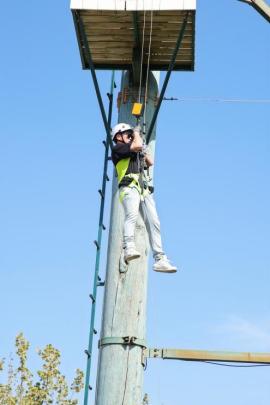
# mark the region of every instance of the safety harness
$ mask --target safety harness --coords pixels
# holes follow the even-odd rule
[[[139,167],[140,173],[134,173],[126,174],[130,163],[130,157],[126,158],[120,160],[116,165],[116,169],[117,173],[119,187],[120,189],[123,187],[136,188],[140,195],[142,201],[145,196],[153,192],[153,187],[149,187],[144,177],[142,158],[140,158]],[[122,189],[124,190],[120,190],[120,194],[119,196],[121,203],[126,193],[126,189]]]

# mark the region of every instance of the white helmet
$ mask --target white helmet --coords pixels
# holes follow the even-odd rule
[[[128,124],[124,123],[120,123],[116,125],[115,125],[112,130],[111,133],[112,140],[114,140],[115,136],[119,133],[122,133],[128,131],[133,131],[133,127]]]

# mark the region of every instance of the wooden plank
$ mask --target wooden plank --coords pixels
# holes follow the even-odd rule
[[[112,22],[125,23],[130,22],[128,23],[133,23],[131,15],[127,16],[113,15],[111,16],[87,16],[83,17],[83,21],[87,23],[103,23]],[[165,16],[157,17],[154,16],[152,20],[154,24],[161,23],[183,23],[184,19],[184,17],[179,17],[175,16],[173,17],[169,17]],[[138,21],[139,25],[143,25],[144,21],[144,17],[140,18],[139,16]],[[151,18],[147,16],[145,20],[146,24],[150,24],[151,19],[149,19]],[[192,23],[192,20],[189,20],[188,23]]]
[[[121,47],[109,48],[103,47],[101,48],[91,48],[91,53],[105,53],[106,55],[106,52],[113,53],[113,52],[120,53],[120,52],[127,53],[132,56],[132,51],[133,50],[128,47]],[[151,57],[152,55],[161,54],[165,54],[172,55],[174,48],[164,47],[156,47],[151,49],[150,53]],[[184,55],[182,54],[188,55],[192,55],[193,53],[193,49],[189,48],[190,49],[180,50],[177,55]],[[148,52],[144,52],[144,58],[148,58]]]
[[[132,11],[116,10],[80,10],[80,15],[84,17],[85,16],[108,16],[108,17],[116,15],[124,16],[124,17],[132,15]],[[165,16],[169,17],[180,16],[184,16],[186,15],[186,11],[182,10],[164,10],[160,11],[158,10],[154,10],[153,12],[153,16],[156,17],[160,17]],[[144,11],[138,11],[137,13],[140,18],[144,15]],[[190,17],[188,18],[192,18],[195,13],[196,12],[189,11],[190,15]],[[151,11],[146,11],[146,15],[148,14],[149,16],[150,12]]]
[[[114,55],[103,57],[102,58],[99,54],[94,60],[95,64],[99,63],[99,64],[103,63],[107,63],[108,64],[113,62],[111,61],[116,61],[116,63],[124,63],[130,67],[131,69],[132,63],[129,58],[118,58],[116,59]],[[165,70],[169,66],[171,59],[169,58],[164,57],[162,58],[154,59],[150,61],[150,66],[153,65],[159,65],[164,66]],[[182,58],[177,60],[175,64],[177,65],[182,64],[188,64],[192,65],[193,61],[189,58],[184,57]],[[144,61],[144,66],[146,66],[148,61]]]
[[[89,32],[94,34],[100,32],[100,31],[108,33],[112,30],[115,34],[116,31],[123,33],[127,32],[128,33],[133,33],[134,31],[133,27],[128,26],[115,23],[110,23],[105,25],[101,24],[90,24],[85,26],[85,32]],[[157,35],[161,36],[168,33],[174,34],[177,38],[181,26],[174,24],[163,24],[165,25],[153,26],[152,31],[152,36]],[[193,31],[193,27],[188,27],[185,31],[184,37],[192,35]],[[150,27],[146,27],[144,35],[148,37],[150,34]],[[139,30],[140,34],[140,37],[142,37],[143,32]]]
[[[101,35],[109,35],[111,31],[113,35],[118,33],[120,34],[124,33],[134,37],[134,29],[129,27],[123,26],[119,25],[112,29],[108,26],[102,26],[94,27],[90,25],[85,27],[85,32],[90,34],[94,36]],[[166,35],[166,39],[168,35],[178,38],[179,30],[177,27],[169,26],[171,27],[155,27],[152,31],[152,38],[156,36],[159,37]],[[184,40],[188,38],[193,39],[193,30],[186,30],[184,36]],[[150,34],[150,30],[146,30],[144,34],[145,38],[149,38]],[[142,33],[140,30],[140,35],[142,38]]]
[[[114,16],[87,16],[83,17],[83,21],[88,22],[107,22],[111,21],[115,22],[119,22],[123,23],[130,22],[132,23],[133,21],[131,16],[122,16],[116,15]],[[153,23],[161,22],[162,23],[167,22],[165,23],[174,22],[179,22],[179,23],[184,21],[184,17],[179,16],[181,17],[176,16],[172,17],[168,17],[164,16],[160,17],[154,17],[153,15],[153,20],[152,18]],[[151,18],[146,16],[145,21],[145,22],[149,24],[151,22]],[[140,18],[139,16],[138,21],[142,25],[144,21],[144,17]],[[188,20],[188,24],[192,24],[192,20]]]
[[[133,44],[133,41],[112,41],[114,40],[108,41],[92,41],[90,40],[89,42],[91,49],[108,48],[131,48]],[[163,47],[161,48],[167,48],[174,49],[175,47],[175,41],[152,41],[151,45],[151,49]],[[180,49],[193,49],[188,42]],[[148,52],[148,48],[147,45],[144,49],[144,52]]]
[[[109,42],[109,41],[105,43],[103,42],[99,42],[89,41],[89,45],[91,50],[104,48],[104,49],[125,48],[132,50],[133,48],[132,43],[128,42],[123,43],[119,42]],[[162,48],[175,49],[175,43],[173,42],[153,42],[151,48],[152,50],[156,48]],[[183,44],[180,50],[193,50],[194,48],[190,44],[186,43],[187,44]],[[144,49],[144,53],[148,53],[148,46],[146,45]],[[98,45],[101,44],[103,45]]]
[[[116,52],[106,54],[101,52],[97,52],[92,55],[93,59],[93,60],[100,59],[98,60],[105,59],[103,60],[110,59],[115,59],[119,60],[123,59],[128,60],[130,64],[132,63],[132,59],[129,53],[123,53],[119,52],[119,54],[115,53]],[[154,55],[150,58],[150,62],[160,62],[163,60],[171,61],[171,54],[160,54],[158,55]],[[184,54],[182,55],[178,55],[176,61],[182,60],[184,58],[189,59],[187,60],[191,61],[191,58],[187,57],[189,56]],[[145,58],[144,57],[143,64],[147,63],[147,59]]]
[[[85,28],[90,28],[93,30],[97,30],[97,29],[101,30],[106,29],[123,29],[134,30],[133,25],[126,26],[128,25],[124,23],[123,24],[116,22],[110,22],[106,23],[106,26],[103,25],[97,22],[91,22],[91,24],[85,24]],[[168,31],[168,30],[177,31],[181,28],[181,24],[172,22],[173,23],[163,23],[153,24],[152,31],[158,30],[159,31],[160,29]],[[191,24],[186,26],[185,32],[193,31],[193,27]],[[146,23],[145,25],[145,29],[146,31],[150,31],[151,25],[150,27],[150,23]]]
[[[114,34],[112,37],[111,31],[108,35],[107,33],[101,34],[93,33],[88,31],[86,32],[87,34],[88,40],[92,42],[120,42],[123,40],[123,36],[118,34]],[[159,35],[153,35],[152,38],[152,42],[156,41],[157,42],[165,42],[165,41],[169,42],[176,43],[177,38],[178,37],[173,34],[167,34],[166,37]],[[186,44],[190,44],[194,41],[192,41],[193,36],[191,35],[189,36],[185,36],[183,39],[183,43]],[[124,40],[126,42],[134,42],[134,37],[133,33],[129,35],[125,35]],[[145,43],[146,43],[150,40],[149,39],[146,35],[145,39]]]
[[[123,57],[124,55],[130,59],[130,64],[132,61],[132,53],[127,49],[123,49],[125,48],[119,49],[116,48],[109,51],[105,49],[100,49],[92,50],[92,57],[95,58],[97,54],[98,55],[105,57],[107,56],[105,55],[114,55],[117,57]],[[170,50],[163,48],[165,49],[155,49],[157,50],[151,52],[150,60],[157,57],[161,57],[165,55],[170,59],[173,53],[173,50],[169,49]],[[177,54],[177,58],[184,56],[188,57],[193,60],[193,52],[192,50],[188,50],[186,51],[180,52]],[[148,54],[145,54],[143,58],[145,62],[148,58]]]

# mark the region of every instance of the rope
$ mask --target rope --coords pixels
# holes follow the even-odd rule
[[[140,74],[139,90],[138,99],[139,104],[141,101],[141,94],[142,80],[143,62],[143,53],[144,49],[145,33],[145,22],[146,12],[144,9],[144,16],[143,31],[142,42],[141,53],[141,57]]]
[[[147,66],[146,79],[145,92],[145,96],[144,100],[145,104],[144,115],[144,125],[145,127],[146,117],[147,104],[148,88],[149,71],[150,63],[151,45],[152,41],[152,37],[153,19],[153,11],[151,8],[150,25],[150,33],[149,42],[148,53]],[[152,0],[152,4],[153,2],[153,0]]]

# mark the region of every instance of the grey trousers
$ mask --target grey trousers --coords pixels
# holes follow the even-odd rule
[[[164,254],[162,246],[160,227],[160,223],[156,209],[156,206],[152,194],[146,195],[142,201],[141,196],[136,188],[122,187],[119,191],[124,194],[122,202],[125,216],[124,221],[123,244],[123,248],[135,248],[134,238],[135,228],[139,212],[140,211],[148,232],[150,243],[154,258],[157,259]]]

